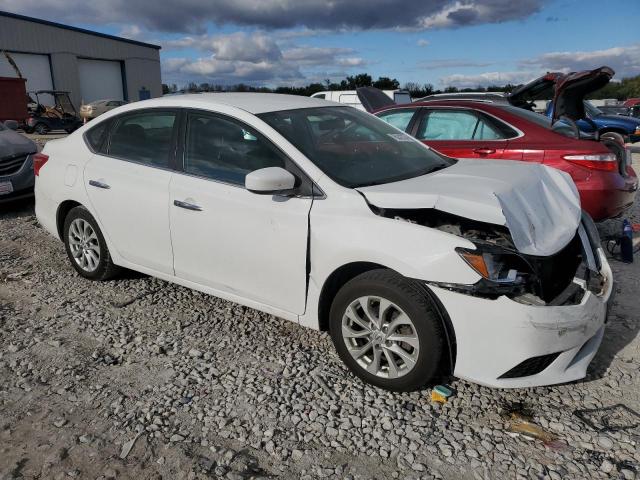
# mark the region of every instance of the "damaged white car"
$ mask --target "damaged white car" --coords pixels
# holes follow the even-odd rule
[[[99,281],[114,277],[122,266],[246,305],[330,333],[340,357],[353,372],[367,382],[393,391],[416,389],[447,373],[489,386],[518,387],[552,384],[582,378],[602,340],[612,277],[592,221],[581,213],[577,192],[568,175],[544,166],[504,161],[469,161],[446,158],[370,114],[317,99],[276,94],[194,94],[139,102],[112,110],[64,139],[48,142],[43,152],[35,156],[37,218],[44,227],[65,243],[69,261],[81,276]]]

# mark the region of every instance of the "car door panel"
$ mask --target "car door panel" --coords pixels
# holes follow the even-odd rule
[[[261,168],[276,166],[289,169],[300,179],[303,174],[295,171],[287,158],[261,134],[244,123],[221,114],[191,111],[186,114],[180,137],[181,172],[174,173],[170,185],[170,219],[175,273],[177,277],[295,314],[303,314],[306,302],[306,269],[309,213],[312,202],[311,195],[295,196],[262,195],[250,192],[243,187],[245,174]]]
[[[126,261],[166,273],[173,273],[172,265],[173,261],[169,232],[168,209],[169,185],[172,172],[95,154],[85,167],[84,180],[93,209],[116,250]]]
[[[120,116],[111,122],[105,140],[98,141],[95,145],[96,152],[85,166],[83,174],[84,183],[92,208],[112,246],[125,261],[166,274],[173,275],[173,257],[169,227],[169,185],[172,173],[170,166],[175,149],[175,136],[178,112],[172,111],[148,110]]]
[[[188,175],[177,173],[172,176],[170,188],[170,215],[175,273],[177,277],[227,292],[297,314],[304,313],[305,302],[308,217],[312,200],[308,198],[289,198],[251,193],[243,188]],[[193,206],[176,205],[176,202]]]
[[[445,155],[457,158],[499,159],[503,157],[507,141],[503,139],[485,139],[478,128],[490,128],[483,120],[479,113],[469,109],[437,108],[422,108],[421,117],[414,122],[412,134],[423,143]]]

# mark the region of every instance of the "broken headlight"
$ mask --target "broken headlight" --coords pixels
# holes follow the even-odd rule
[[[477,248],[475,250],[460,248],[456,249],[457,252],[468,265],[484,279],[495,283],[516,285],[525,283],[532,273],[532,269],[526,260],[515,252],[492,245],[476,244]]]

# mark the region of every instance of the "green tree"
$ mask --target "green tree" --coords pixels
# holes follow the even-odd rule
[[[374,87],[383,90],[394,90],[398,89],[400,84],[397,79],[391,79],[388,77],[380,77],[371,85]]]

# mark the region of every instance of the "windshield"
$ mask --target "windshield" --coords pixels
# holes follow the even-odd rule
[[[304,154],[327,175],[341,185],[352,188],[393,182],[426,174],[451,165],[454,161],[433,151],[413,138],[371,115],[349,107],[320,107],[263,113],[258,116],[276,130]]]
[[[584,103],[585,111],[588,117],[596,117],[604,114],[603,113],[603,112],[596,107],[590,102],[588,101],[584,101]]]

